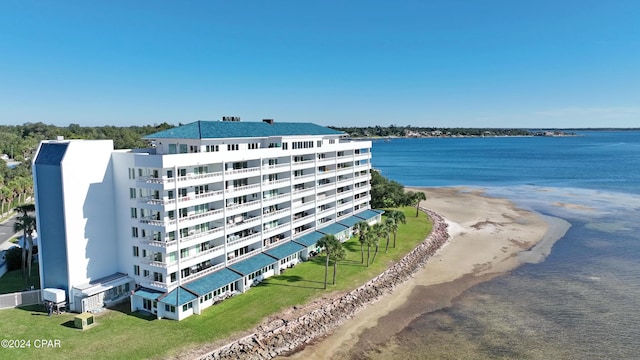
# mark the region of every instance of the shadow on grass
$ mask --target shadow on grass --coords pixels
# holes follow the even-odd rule
[[[355,242],[350,241],[343,243],[343,247],[350,252],[358,252],[358,254],[361,250],[361,246],[359,242]]]
[[[322,286],[318,287],[314,286],[307,286],[297,285],[293,285],[278,283],[262,283],[259,285],[272,286],[276,286],[293,287],[311,289],[324,289],[324,282],[322,282]]]
[[[320,283],[325,284],[321,281],[305,280],[302,276],[298,275],[279,275],[275,277],[274,276],[274,280],[283,280],[289,282],[303,282]]]
[[[119,312],[125,315],[130,316],[144,320],[150,321],[158,319],[157,316],[148,312],[140,310],[132,313],[131,309],[130,300],[127,300],[108,308],[109,310]]]

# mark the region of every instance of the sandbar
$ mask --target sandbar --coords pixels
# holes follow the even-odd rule
[[[419,205],[443,216],[447,222],[450,239],[414,276],[377,301],[362,310],[327,337],[286,358],[293,359],[352,358],[356,351],[365,351],[369,348],[383,344],[421,314],[437,310],[450,305],[452,300],[471,286],[512,270],[522,264],[540,262],[550,253],[553,243],[563,236],[571,225],[566,221],[518,208],[508,200],[486,196],[481,189],[457,187],[453,188],[406,188],[412,191],[423,191],[428,199]],[[417,293],[417,289],[428,287],[430,291]]]

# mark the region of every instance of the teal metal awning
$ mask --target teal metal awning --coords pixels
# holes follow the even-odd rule
[[[365,220],[370,220],[384,213],[384,211],[382,210],[375,210],[369,209],[355,214],[354,216],[358,217]]]
[[[242,276],[226,268],[224,268],[208,275],[183,285],[184,288],[199,296],[205,295],[234,282],[242,278]]]
[[[340,221],[337,223],[339,223],[346,226],[350,228],[352,227],[359,222],[363,221],[363,219],[354,215]]]
[[[334,223],[317,230],[318,231],[324,234],[330,235],[334,235],[334,236],[348,229],[348,227],[344,225],[342,225],[338,223]]]
[[[142,288],[142,289],[138,290],[134,292],[134,295],[145,299],[152,300],[157,300],[161,295],[162,297],[163,293],[150,290]]]
[[[306,247],[315,246],[318,240],[324,236],[325,235],[317,231],[313,232],[305,235],[299,238],[293,240],[293,241],[303,245]]]
[[[234,264],[227,266],[232,270],[245,276],[255,272],[269,265],[274,264],[278,261],[274,258],[263,253],[260,253],[247,259]]]
[[[167,294],[159,300],[159,302],[170,305],[179,305],[177,306],[183,305],[197,299],[197,296],[189,291],[181,287],[178,287]]]
[[[301,245],[297,243],[291,241],[286,243],[265,251],[265,253],[277,259],[283,259],[293,254],[306,249],[306,246]]]

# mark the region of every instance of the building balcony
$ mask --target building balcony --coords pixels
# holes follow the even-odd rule
[[[314,214],[312,213],[297,217],[294,216],[294,220],[293,218],[294,224],[296,224],[309,221],[313,219],[314,218]]]
[[[185,277],[182,277],[181,280],[185,282],[194,280],[204,276],[221,269],[225,267],[225,263],[221,263],[219,264],[213,265],[207,268],[205,268],[195,273],[193,273]]]
[[[229,247],[243,243],[248,242],[245,244],[249,245],[247,244],[257,241],[255,240],[259,240],[262,234],[260,232],[256,232],[256,233],[246,236],[238,238],[233,238],[234,239],[232,240],[227,240],[227,246]],[[232,238],[230,235],[229,239],[231,239]]]
[[[274,211],[266,212],[264,213],[263,217],[266,219],[276,217],[281,217],[290,214],[291,209],[289,208],[285,208],[287,209],[282,209]]]
[[[231,170],[227,170],[224,172],[225,176],[244,175],[242,176],[257,173],[259,173],[261,168],[259,167],[248,167],[250,168],[235,169]]]
[[[303,180],[311,179],[315,178],[315,174],[305,174],[307,175],[302,175],[296,176],[294,177],[293,182],[298,183]]]
[[[209,191],[204,193],[196,194],[195,193],[195,198],[198,199],[207,198],[215,196],[218,196],[223,194],[223,190],[219,190],[215,191]]]
[[[315,162],[314,160],[303,160],[305,161],[293,162],[292,165],[291,163],[292,169],[296,169],[307,168],[312,166],[316,163]]]
[[[155,217],[151,216],[148,217],[140,218],[139,221],[141,224],[145,224],[149,225],[162,227],[172,225],[176,223],[176,219],[165,219],[161,220]]]
[[[218,227],[213,229],[212,229],[202,232],[190,232],[188,236],[184,237],[181,237],[180,242],[182,243],[186,243],[191,241],[197,239],[214,234],[223,232],[223,227]],[[172,242],[175,243],[175,241]]]
[[[290,236],[286,238],[280,239],[276,241],[274,241],[270,243],[265,243],[263,247],[263,251],[266,250],[270,249],[277,246],[281,245],[291,240]]]
[[[277,226],[270,228],[265,229],[263,230],[263,234],[270,234],[277,231],[281,231],[290,227],[291,223],[284,223],[286,224],[281,224]]]
[[[258,250],[254,250],[245,254],[233,257],[234,258],[229,258],[227,261],[227,266],[240,261],[244,260],[253,256],[261,252]]]
[[[241,221],[230,223],[227,226],[227,231],[235,232],[244,227],[250,225],[257,223],[261,220],[259,216],[255,217],[241,220]]]
[[[279,195],[266,198],[263,199],[263,204],[271,204],[278,200],[289,199],[289,198],[291,194],[289,193],[285,193],[283,194],[279,194]]]
[[[151,258],[140,258],[140,263],[160,268],[167,268],[168,266],[176,264],[176,260],[169,263],[162,261],[158,261],[154,260]]]
[[[180,217],[180,222],[185,222],[203,218],[218,214],[222,214],[223,213],[223,209],[214,209],[216,210],[211,210],[201,213],[194,213],[189,215],[185,217]]]
[[[336,159],[335,157],[330,157],[328,158],[322,158],[318,159],[316,164],[319,165],[330,165],[335,163]]]
[[[289,168],[291,164],[289,163],[280,163],[282,164],[268,165],[263,165],[262,169],[264,173],[271,173],[280,172],[283,170],[289,169]]]
[[[294,193],[294,197],[298,197],[303,196],[310,195],[316,192],[314,187],[310,187],[308,188],[301,189],[297,190],[294,190],[293,195]]]
[[[339,175],[344,175],[353,173],[354,167],[352,166],[348,166],[346,167],[338,168],[336,173]]]
[[[226,208],[228,212],[229,211],[233,211],[241,209],[245,209],[256,206],[260,204],[260,200],[253,200],[255,201],[250,201],[245,203],[239,204],[231,203],[233,204],[228,204]]]
[[[153,281],[151,277],[151,280],[147,280],[150,278],[144,278],[145,280],[140,281],[140,285],[153,289],[162,291],[166,292],[168,290],[168,286],[167,284],[163,282]]]
[[[252,184],[236,187],[231,187],[226,189],[225,192],[227,194],[236,194],[241,193],[245,191],[255,189],[259,189],[261,185],[261,184],[257,183],[259,184]]]

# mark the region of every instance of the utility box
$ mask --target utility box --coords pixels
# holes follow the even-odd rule
[[[61,289],[50,288],[46,288],[42,290],[42,297],[44,301],[49,301],[55,304],[61,303],[65,302],[66,298],[66,294],[65,290]]]
[[[94,324],[94,315],[91,313],[86,312],[76,315],[74,318],[74,325],[76,328],[83,329],[83,330],[88,328]]]

